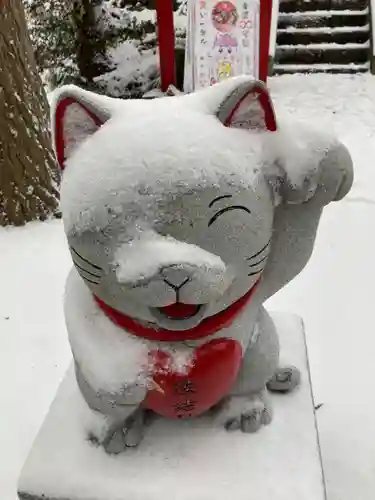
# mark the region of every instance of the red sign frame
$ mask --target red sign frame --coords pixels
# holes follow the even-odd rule
[[[170,85],[176,85],[175,41],[173,11],[173,0],[156,0],[156,5],[159,49],[161,84],[162,91],[165,92]],[[259,46],[259,78],[266,83],[268,72],[268,64],[272,8],[272,0],[260,0],[260,23]]]

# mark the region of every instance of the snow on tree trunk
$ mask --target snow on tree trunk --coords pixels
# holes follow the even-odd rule
[[[2,0],[0,10],[0,185],[0,226],[11,225],[22,225],[29,221],[37,219],[44,220],[58,208],[58,193],[57,188],[58,172],[51,144],[48,126],[48,103],[36,66],[27,29],[24,12],[21,0]]]

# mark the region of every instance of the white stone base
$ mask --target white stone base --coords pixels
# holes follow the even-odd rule
[[[108,456],[102,449],[90,444],[86,439],[85,427],[88,411],[79,394],[71,368],[60,388],[23,469],[19,484],[19,495],[22,500],[265,500],[325,500],[325,493],[306,353],[303,326],[300,319],[289,315],[273,315],[279,330],[283,360],[300,368],[302,375],[302,386],[291,395],[273,395],[274,419],[271,425],[263,428],[256,434],[229,433],[213,425],[208,417],[187,421],[157,420],[146,432],[145,439],[137,450],[130,449],[120,456]]]

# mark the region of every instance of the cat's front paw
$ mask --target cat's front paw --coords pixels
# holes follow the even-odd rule
[[[233,396],[224,401],[217,413],[216,420],[229,431],[233,431],[240,430],[245,433],[255,433],[264,425],[269,425],[272,420],[272,409],[269,400],[263,395],[241,396]]]
[[[123,452],[130,447],[137,447],[143,439],[145,419],[144,418],[144,411],[141,407],[134,411],[134,413],[122,421],[113,421],[109,416],[101,416],[101,421],[96,426],[91,428],[88,434],[89,440],[94,444],[103,447],[108,454],[118,454]]]

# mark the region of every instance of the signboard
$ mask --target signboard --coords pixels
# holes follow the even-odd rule
[[[187,29],[185,61],[184,92],[190,92],[211,85],[229,77],[244,74],[249,74],[259,79],[260,29],[260,0],[187,0],[187,14],[188,18]]]

